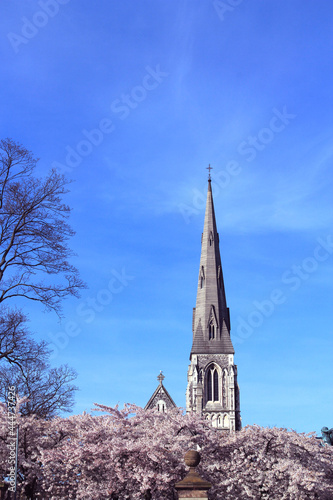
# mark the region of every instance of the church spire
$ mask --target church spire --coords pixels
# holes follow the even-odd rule
[[[211,421],[213,427],[231,432],[241,429],[239,390],[237,379],[237,367],[234,363],[234,349],[230,337],[230,321],[224,287],[219,244],[219,237],[216,226],[210,171],[211,167],[209,165],[208,189],[204,228],[201,240],[201,252],[196,306],[193,310],[193,340],[187,376],[186,411],[205,415],[205,418]]]
[[[186,411],[205,415],[205,418],[211,421],[213,427],[232,432],[241,428],[239,387],[237,381],[237,367],[234,363],[234,349],[230,337],[230,321],[225,292],[219,246],[219,238],[216,225],[209,165],[208,190],[203,235],[202,240],[196,306],[193,311],[193,340],[188,371],[188,382],[186,396]]]
[[[209,167],[208,189],[206,207],[204,226],[202,237],[200,265],[198,282],[196,306],[193,312],[193,342],[191,354],[215,353],[234,354],[234,349],[230,337],[230,323],[229,308],[227,307],[220,254],[219,245],[219,236],[217,230],[211,184],[210,171],[211,167]]]

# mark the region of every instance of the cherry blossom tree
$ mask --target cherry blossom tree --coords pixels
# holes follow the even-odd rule
[[[164,415],[152,409],[147,411],[132,405],[126,405],[124,409],[96,405],[101,414],[84,414],[46,421],[32,417],[19,417],[22,428],[19,451],[20,473],[19,477],[22,487],[31,499],[41,495],[49,499],[85,499],[142,500],[150,497],[154,500],[172,500],[176,498],[174,484],[185,476],[184,453],[189,449],[199,449],[202,459],[197,471],[213,485],[210,491],[210,500],[231,499],[267,499],[271,500],[328,499],[333,498],[332,447],[320,445],[313,434],[307,435],[284,429],[249,426],[234,434],[224,433],[211,427],[209,422],[193,414],[185,415],[179,410],[173,410]],[[5,457],[6,451],[5,406],[1,410],[0,453],[0,472],[6,477]]]

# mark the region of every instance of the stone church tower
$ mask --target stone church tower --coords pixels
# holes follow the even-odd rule
[[[193,340],[188,371],[188,383],[186,395],[186,406],[187,412],[196,412],[204,415],[211,420],[213,426],[232,432],[241,428],[239,393],[239,389],[237,381],[237,367],[234,363],[234,349],[230,337],[230,316],[226,301],[219,246],[219,236],[217,230],[214,209],[210,176],[209,176],[206,208],[201,250],[196,306],[193,310],[192,328],[193,332]]]

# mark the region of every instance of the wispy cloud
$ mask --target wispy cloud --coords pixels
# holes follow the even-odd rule
[[[329,170],[329,161],[331,157],[330,147],[324,147],[312,161],[301,162],[289,170],[267,172],[256,165],[249,167],[245,165],[239,175],[230,181],[224,189],[212,182],[216,211],[221,214],[218,219],[225,230],[246,232],[267,231],[289,231],[328,228],[332,220]],[[192,185],[179,184],[173,191],[170,185],[163,186],[163,193],[151,201],[157,212],[162,213],[177,213],[181,216],[180,206],[185,205],[191,211],[190,216],[192,220],[204,212],[206,195],[206,184],[200,186],[192,183]]]

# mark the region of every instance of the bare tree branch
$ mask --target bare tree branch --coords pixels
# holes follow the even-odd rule
[[[50,352],[46,342],[35,342],[26,327],[27,317],[19,310],[10,310],[6,306],[8,299],[22,297],[42,303],[48,310],[54,310],[59,316],[61,312],[61,300],[68,295],[78,296],[80,289],[85,287],[75,267],[69,263],[69,258],[74,255],[68,245],[68,240],[75,234],[67,222],[71,209],[62,201],[63,195],[67,194],[69,181],[55,171],[51,171],[47,177],[40,179],[33,176],[37,160],[32,153],[11,139],[0,140],[0,398],[6,400],[8,386],[15,385],[20,396],[27,398],[20,411],[24,415],[35,415],[41,418],[50,419],[62,411],[70,411],[74,403],[74,394],[77,389],[72,383],[76,376],[75,371],[66,365],[56,368],[50,368],[48,361]]]
[[[49,368],[47,361],[47,357],[38,359],[33,363],[23,365],[22,370],[16,366],[0,366],[0,398],[6,402],[8,387],[14,385],[16,388],[20,398],[26,398],[26,402],[20,405],[20,412],[22,416],[35,415],[40,418],[46,419],[50,419],[62,412],[70,412],[74,404],[74,394],[78,388],[71,383],[76,379],[77,375],[73,369],[65,365],[55,368]]]
[[[2,182],[0,186],[0,208],[2,208],[3,197],[7,184],[18,178],[22,178],[30,174],[34,168],[38,160],[33,157],[32,153],[28,151],[20,144],[15,142],[11,139],[8,138],[4,140],[0,140],[0,178]]]
[[[61,308],[61,299],[69,295],[78,296],[79,290],[85,286],[78,274],[77,269],[67,261],[74,254],[66,243],[74,233],[67,221],[71,209],[62,202],[62,196],[67,193],[68,180],[54,170],[44,179],[34,178],[32,173],[37,161],[25,148],[11,140],[0,141],[0,297],[0,304],[9,298],[22,297],[41,302],[48,309],[54,309],[59,315]],[[52,274],[54,279],[49,279]]]
[[[7,309],[3,309],[0,318],[0,361],[7,361],[10,365],[15,365],[22,370],[23,366],[27,364],[31,364],[35,363],[37,359],[41,360],[46,358],[49,353],[46,342],[43,341],[39,343],[35,342],[31,337],[25,325],[27,319],[20,310],[11,311]]]

